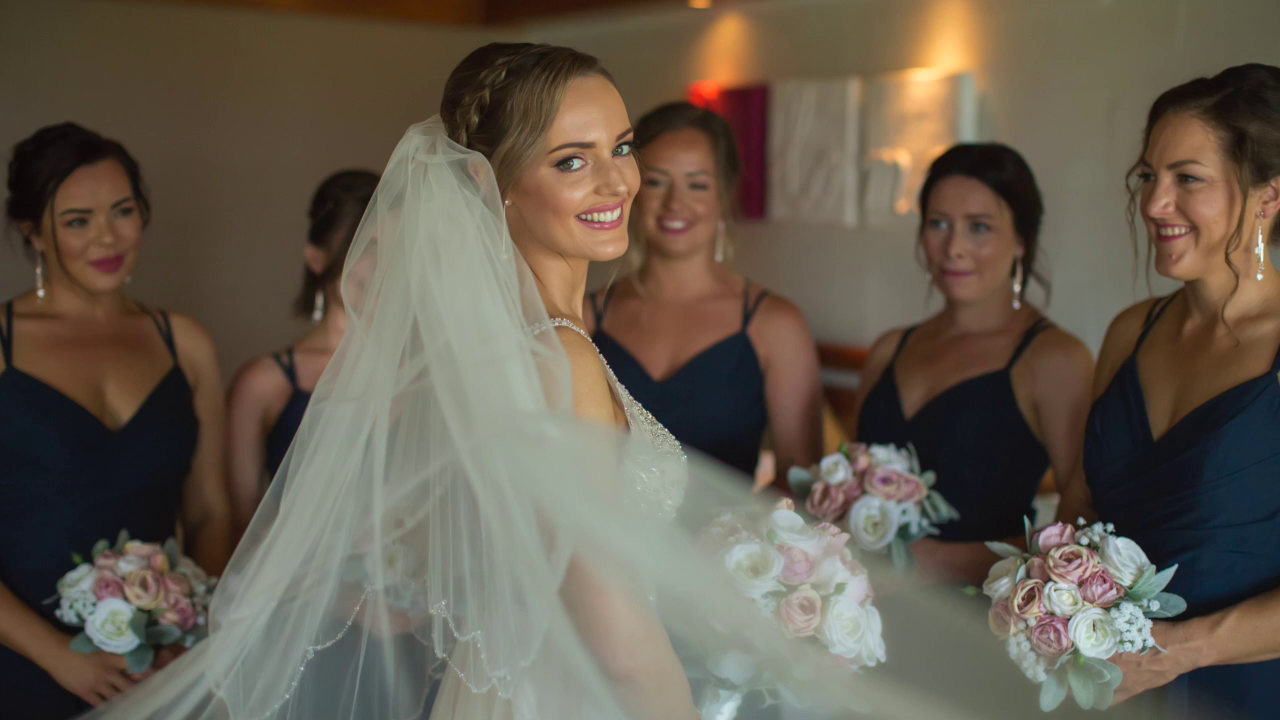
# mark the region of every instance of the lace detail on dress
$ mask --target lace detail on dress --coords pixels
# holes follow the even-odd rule
[[[685,453],[679,441],[641,405],[636,401],[619,381],[605,358],[600,355],[607,376],[621,404],[631,432],[625,459],[629,476],[635,479],[627,489],[627,496],[643,509],[651,511],[664,521],[673,519],[683,500],[688,478]],[[568,319],[552,317],[548,324],[534,328],[534,334],[554,327],[566,327],[580,334],[595,346],[588,334]]]

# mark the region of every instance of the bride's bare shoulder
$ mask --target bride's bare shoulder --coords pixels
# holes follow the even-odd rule
[[[565,327],[556,327],[555,331],[565,350],[569,361],[573,387],[573,400],[575,413],[581,417],[608,424],[616,424],[613,393],[604,364],[593,344],[573,329]]]

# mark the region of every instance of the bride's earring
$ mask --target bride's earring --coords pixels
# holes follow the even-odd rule
[[[714,248],[714,258],[717,263],[723,263],[726,258],[726,222],[722,219],[718,222]]]
[[[1015,311],[1021,309],[1024,277],[1023,263],[1021,258],[1016,258],[1012,283],[1013,295],[1012,306]]]
[[[45,285],[44,270],[43,253],[37,253],[35,261],[35,293],[38,301],[43,301],[47,296],[47,291]]]
[[[1258,262],[1256,280],[1260,281],[1263,280],[1265,260],[1265,241],[1262,221],[1265,217],[1264,213],[1260,210],[1259,215],[1260,220],[1258,227],[1257,242],[1255,252]]]
[[[511,205],[511,200],[509,199],[505,199],[504,202],[504,208],[509,208]]]
[[[312,324],[318,324],[323,319],[325,311],[325,296],[323,290],[318,289],[315,294],[313,302],[313,309],[311,315]]]

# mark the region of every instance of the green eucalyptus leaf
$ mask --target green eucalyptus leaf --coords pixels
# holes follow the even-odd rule
[[[1067,695],[1068,687],[1064,677],[1065,671],[1050,673],[1045,681],[1041,684],[1039,701],[1041,711],[1048,713],[1059,707]]]
[[[118,535],[114,549],[117,552],[121,552],[126,544],[130,539],[130,536],[127,529],[122,529]]]
[[[1153,600],[1159,604],[1158,610],[1148,611],[1144,614],[1149,618],[1158,619],[1164,619],[1174,617],[1184,612],[1187,606],[1186,602],[1182,597],[1175,594],[1163,592],[1159,592],[1150,599]]]
[[[168,625],[158,625],[147,629],[146,634],[145,642],[150,645],[156,645],[163,646],[173,644],[182,638],[182,632],[179,628]]]
[[[145,672],[150,669],[155,657],[155,650],[149,645],[143,644],[124,655],[129,672],[135,674],[139,674]]]
[[[1010,544],[1002,542],[990,541],[985,543],[986,547],[1002,558],[1016,557],[1020,557],[1025,554],[1022,550]]]
[[[72,561],[77,567],[85,563],[84,557],[77,553],[72,553],[71,557]]]
[[[1073,698],[1080,707],[1085,710],[1093,709],[1096,695],[1095,686],[1096,684],[1089,671],[1083,666],[1079,664],[1072,664],[1068,666],[1068,680]]]
[[[90,654],[102,651],[87,634],[82,632],[76,635],[72,640],[69,648],[74,652],[82,654]]]
[[[130,622],[133,633],[141,640],[145,640],[147,625],[150,618],[149,614],[145,612],[135,612]]]
[[[92,547],[91,555],[95,558],[103,553],[108,551],[111,547],[109,543],[106,539],[101,539]]]
[[[1135,602],[1139,602],[1144,601],[1154,596],[1162,588],[1154,589],[1155,567],[1147,567],[1140,575],[1128,591],[1126,597]]]
[[[913,566],[914,562],[912,554],[909,548],[908,543],[900,538],[896,538],[890,545],[890,557],[894,568],[900,572],[907,573]]]
[[[1028,516],[1024,516],[1024,530],[1026,543],[1028,550],[1031,554],[1038,554],[1038,543],[1034,543],[1034,530],[1032,521]]]

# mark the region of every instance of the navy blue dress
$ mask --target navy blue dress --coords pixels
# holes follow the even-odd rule
[[[1053,325],[1043,318],[1028,328],[1005,368],[962,381],[932,398],[910,418],[904,416],[894,365],[915,328],[905,331],[892,359],[877,383],[868,393],[858,415],[858,441],[869,444],[913,445],[924,470],[933,470],[937,476],[936,489],[960,512],[960,519],[940,526],[939,541],[986,541],[1024,535],[1024,517],[1034,518],[1033,501],[1050,464],[1046,449],[1032,431],[1018,406],[1010,371],[1038,335]]]
[[[98,539],[113,541],[123,528],[136,539],[161,542],[175,534],[183,486],[190,471],[199,431],[192,390],[179,365],[168,316],[162,311],[152,316],[175,363],[127,423],[114,432],[72,399],[14,366],[13,303],[8,303],[0,335],[5,368],[0,374],[0,582],[44,619],[72,636],[81,630],[63,625],[53,616],[57,605],[45,602],[56,594],[56,580],[73,568],[72,553],[87,556]],[[60,687],[44,670],[10,649],[0,646],[0,703],[4,716],[29,720],[64,720],[88,709],[81,700]]]
[[[655,381],[627,349],[613,339],[604,329],[605,316],[612,296],[612,287],[604,296],[602,304],[592,295],[597,329],[592,339],[624,387],[644,407],[684,445],[716,459],[752,477],[759,461],[762,438],[768,420],[764,388],[764,375],[759,358],[747,332],[750,321],[769,292],[763,291],[751,302],[751,286],[744,287],[742,325],[739,331],[704,350],[666,379]]]
[[[299,385],[293,348],[289,348],[284,355],[274,354],[273,358],[289,380],[292,390],[287,403],[269,432],[266,440],[265,465],[269,479],[274,479],[299,428],[312,394],[301,389]]]
[[[1280,383],[1280,353],[1267,373],[1233,387],[1205,402],[1169,428],[1161,438],[1153,438],[1136,358],[1141,345],[1174,296],[1154,304],[1132,353],[1092,408],[1086,433],[1084,465],[1095,506],[1102,520],[1114,523],[1117,532],[1136,541],[1158,568],[1179,567],[1167,590],[1183,597],[1189,606],[1182,620],[1209,614],[1280,587]],[[1223,709],[1229,717],[1253,720],[1279,717],[1274,690],[1280,683],[1280,660],[1205,668],[1180,677],[1165,688],[1139,697],[1150,718],[1184,718],[1195,708]]]

